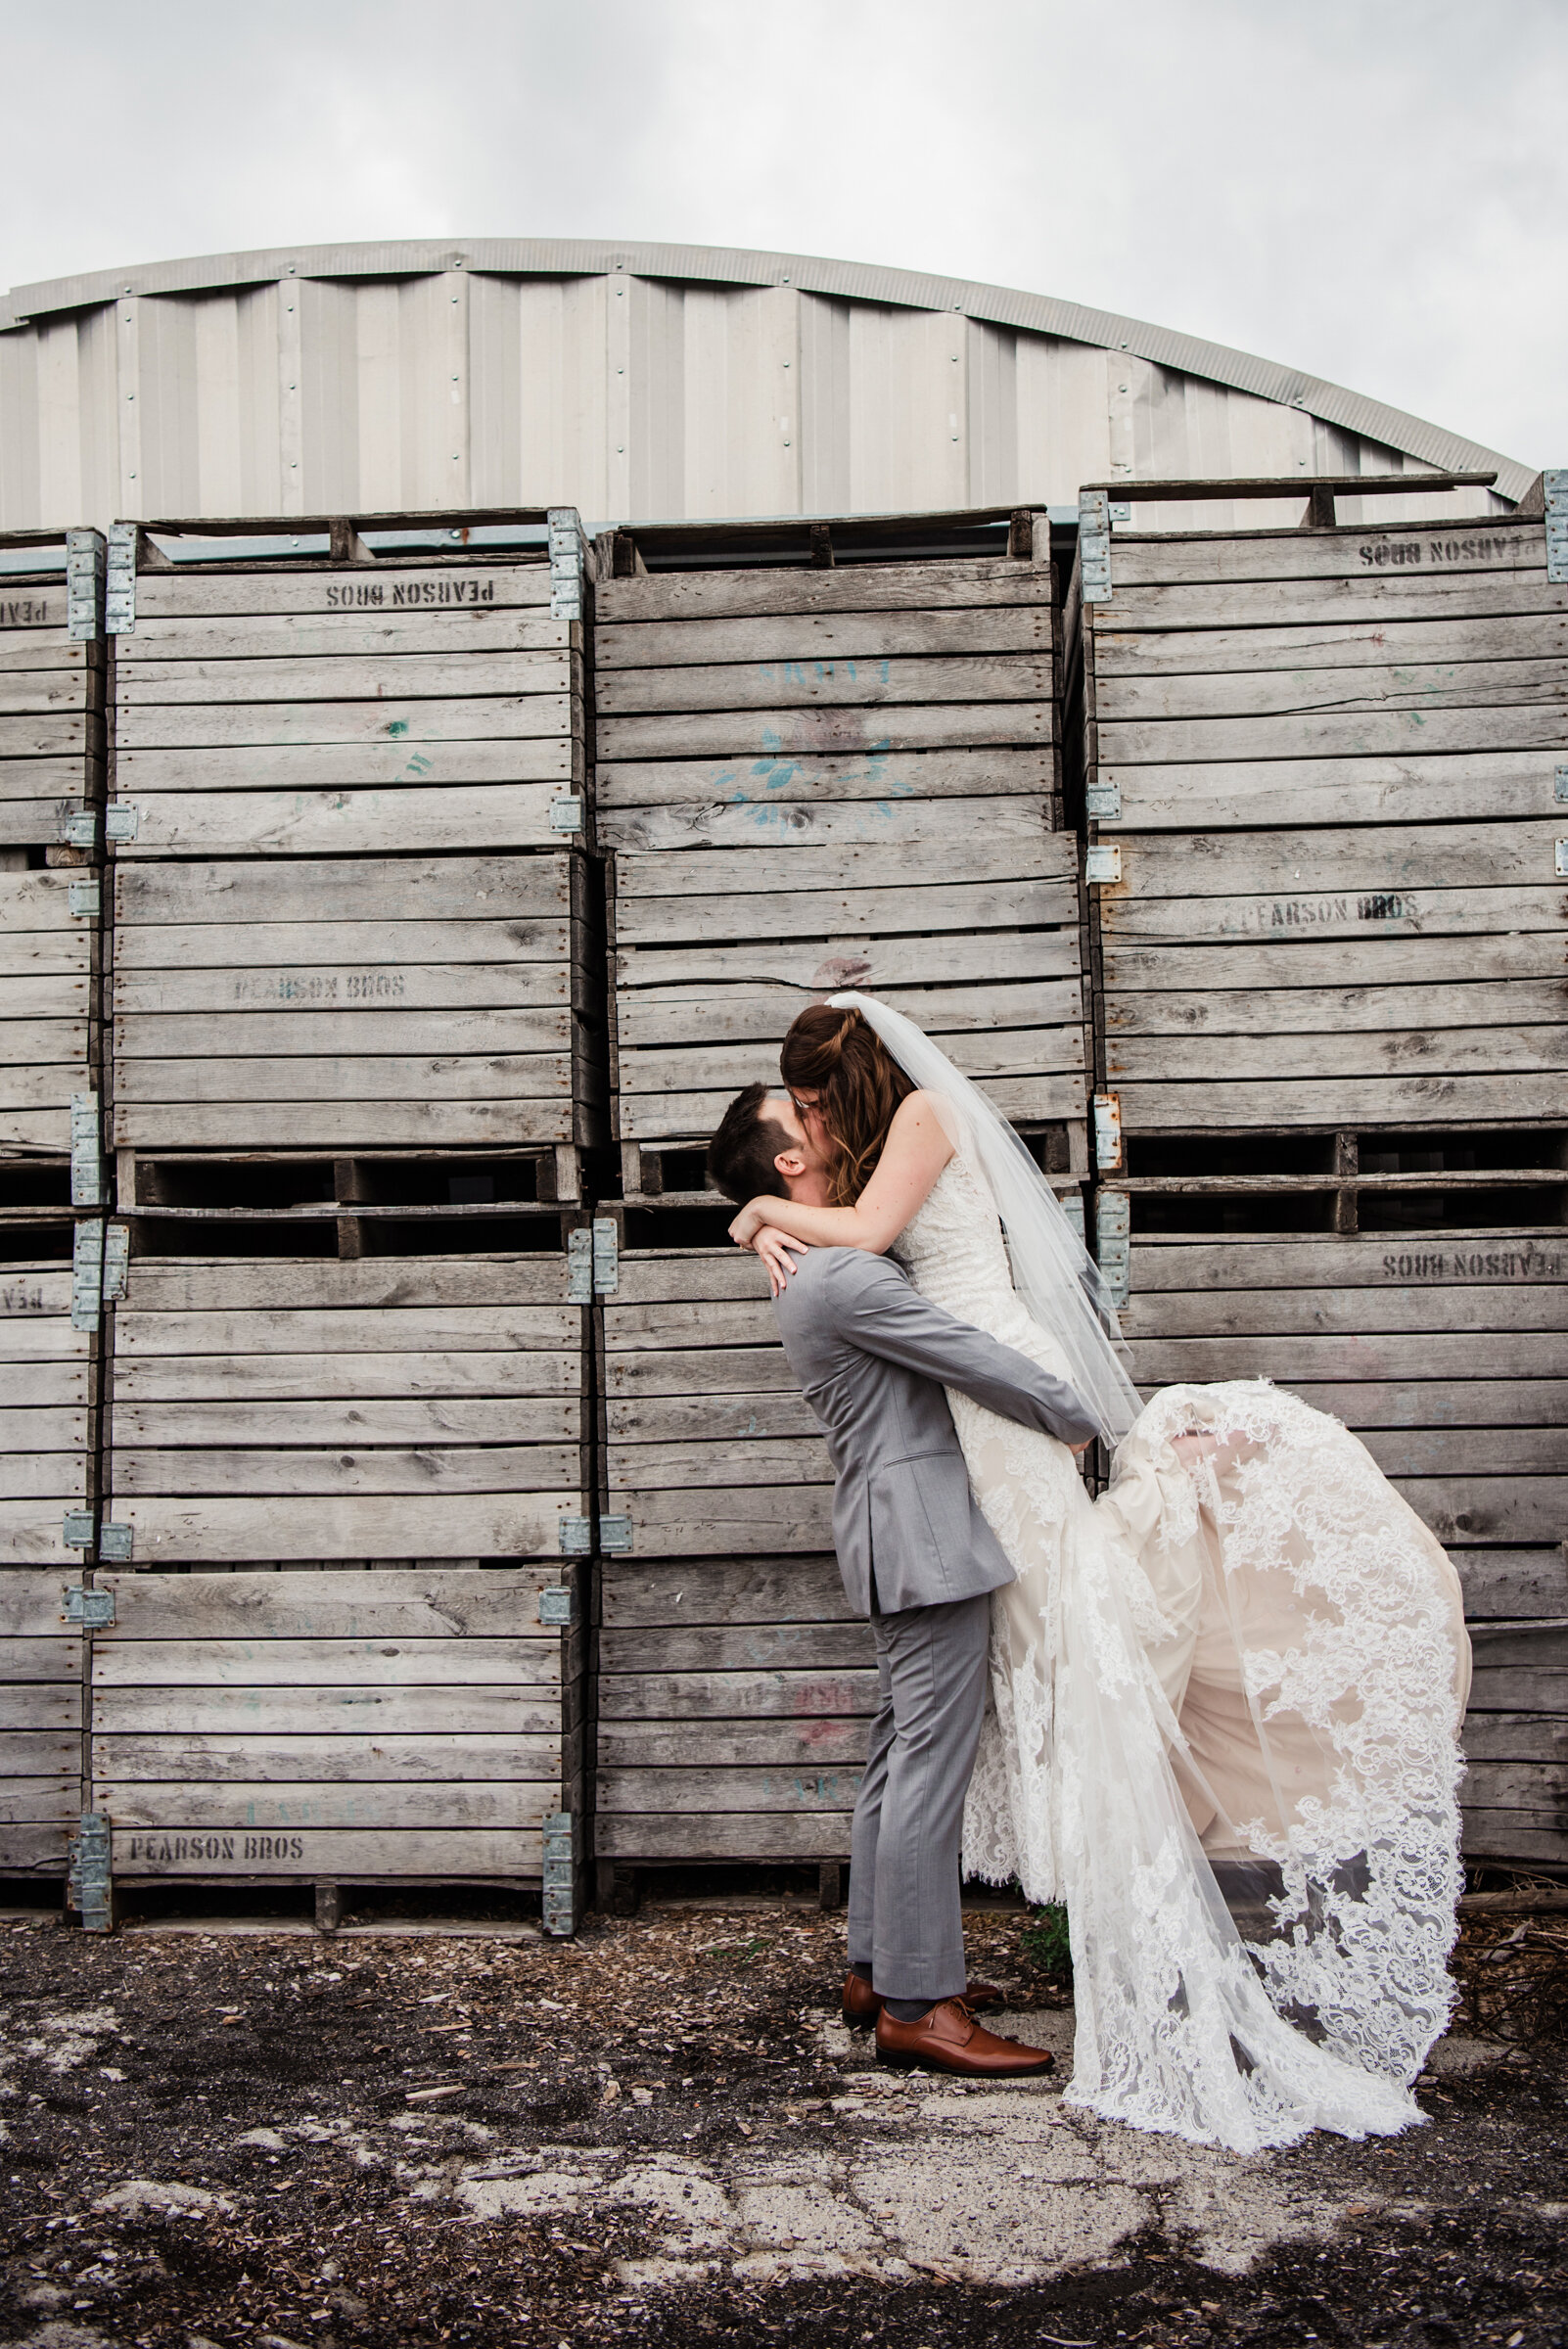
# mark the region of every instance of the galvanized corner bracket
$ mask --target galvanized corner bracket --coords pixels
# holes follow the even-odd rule
[[[1079,550],[1082,599],[1085,604],[1110,600],[1112,592],[1111,560],[1111,514],[1108,493],[1102,489],[1081,489],[1079,505]]]
[[[105,1248],[105,1225],[102,1220],[90,1219],[76,1223],[73,1239],[70,1321],[74,1329],[95,1330],[100,1326]]]
[[[619,1287],[619,1236],[617,1223],[612,1218],[594,1219],[591,1235],[593,1290],[600,1295],[615,1295]]]
[[[96,1530],[96,1512],[90,1506],[67,1510],[63,1516],[62,1546],[85,1551],[93,1546]]]
[[[1545,544],[1547,579],[1551,583],[1568,583],[1568,469],[1554,469],[1544,472]]]
[[[114,635],[134,632],[136,612],[136,572],[138,525],[116,522],[108,532],[106,577],[105,626],[107,634]]]
[[[67,1585],[63,1592],[64,1603],[62,1620],[73,1628],[100,1630],[113,1628],[115,1622],[115,1595],[112,1589],[89,1589],[79,1585]]]
[[[574,1585],[568,1583],[543,1587],[539,1592],[538,1607],[538,1620],[545,1628],[570,1628],[576,1621],[576,1590]]]
[[[542,1908],[544,1932],[553,1937],[569,1937],[576,1930],[576,1902],[577,1865],[575,1815],[566,1811],[545,1813],[542,1823]]]
[[[633,1529],[630,1514],[602,1514],[599,1521],[599,1544],[602,1555],[630,1554],[633,1544]]]
[[[1558,805],[1568,805],[1568,764],[1558,764],[1554,771],[1554,803]]]
[[[100,1103],[96,1092],[71,1095],[69,1119],[71,1172],[71,1202],[73,1207],[96,1207],[103,1205],[103,1174],[100,1135]]]
[[[112,1222],[106,1225],[104,1247],[102,1297],[105,1303],[118,1302],[125,1296],[128,1268],[130,1227],[126,1222]]]
[[[1120,1309],[1128,1304],[1130,1292],[1130,1201],[1127,1192],[1100,1192],[1096,1205],[1096,1260],[1111,1304]]]
[[[86,1931],[108,1933],[113,1925],[112,1848],[111,1820],[106,1814],[81,1814],[78,1833],[69,1846],[69,1870],[68,1884],[70,1905],[76,1909]]]
[[[68,887],[68,899],[69,913],[72,918],[97,920],[102,908],[101,886],[99,878],[95,875],[90,878],[70,881]]]
[[[110,806],[105,812],[105,838],[107,843],[120,845],[134,842],[138,837],[141,808],[137,804],[119,802]]]
[[[560,1554],[568,1556],[590,1555],[592,1548],[592,1521],[587,1515],[564,1515],[558,1521],[558,1543]]]
[[[101,634],[106,549],[103,534],[91,529],[73,529],[67,531],[67,585],[68,636],[73,640],[96,640]]]
[[[97,844],[97,812],[91,808],[65,807],[61,810],[58,837],[62,844],[77,849],[92,850]]]
[[[99,1558],[101,1563],[130,1563],[133,1557],[134,1528],[129,1522],[115,1523],[105,1520],[101,1525],[99,1535]]]
[[[576,508],[547,509],[548,541],[551,581],[551,618],[558,620],[581,622],[583,615],[585,562],[581,524]]]
[[[588,1226],[584,1225],[573,1230],[569,1235],[567,1249],[567,1301],[576,1304],[591,1304],[593,1292],[594,1234]]]
[[[1121,1171],[1123,1157],[1123,1145],[1120,1099],[1116,1092],[1095,1094],[1093,1101],[1093,1115],[1096,1168],[1101,1172]]]
[[[1119,884],[1122,878],[1122,847],[1119,842],[1089,845],[1085,850],[1084,880],[1091,885]]]
[[[581,796],[565,795],[557,798],[548,804],[548,821],[550,830],[564,835],[580,834],[584,827],[584,802]]]
[[[1118,820],[1122,817],[1122,802],[1120,785],[1116,782],[1096,781],[1085,786],[1085,817],[1095,821]]]

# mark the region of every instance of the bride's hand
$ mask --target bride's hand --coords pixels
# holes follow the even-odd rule
[[[764,1223],[754,1236],[750,1245],[767,1269],[771,1296],[776,1299],[796,1270],[798,1259],[808,1253],[808,1245]]]
[[[754,1199],[741,1209],[729,1226],[729,1235],[736,1244],[745,1247],[752,1247],[758,1234],[767,1223],[766,1202]]]

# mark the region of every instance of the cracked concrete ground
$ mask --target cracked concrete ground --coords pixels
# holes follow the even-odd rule
[[[1440,2048],[1422,2093],[1433,2123],[1395,2142],[1354,2145],[1320,2137],[1283,2154],[1238,2157],[1104,2124],[1063,2102],[1060,2080],[977,2086],[875,2069],[867,2037],[847,2032],[823,1998],[843,1964],[840,1921],[777,1905],[598,1921],[579,1942],[190,1934],[93,1941],[58,1929],[13,1932],[0,1941],[0,2341],[43,2349],[299,2349],[300,2344],[572,2342],[617,2333],[655,2343],[816,2335],[940,2349],[950,2343],[1278,2341],[1555,2343],[1562,2337],[1561,2220],[1568,2212],[1564,2066],[1546,2050],[1459,2035]],[[1013,1985],[1011,2029],[1070,2061],[1072,2020],[1058,1986],[1033,1972],[1014,1915],[971,1918],[971,1960]]]

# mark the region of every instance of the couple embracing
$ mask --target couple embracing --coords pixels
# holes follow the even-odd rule
[[[786,1354],[823,1429],[836,1471],[835,1539],[849,1597],[875,1628],[880,1698],[853,1829],[846,2017],[874,2023],[879,2058],[985,2078],[1041,2073],[1051,2059],[976,2020],[997,1999],[964,1980],[959,1876],[1019,1884],[1030,1901],[1066,1903],[1074,1962],[1076,2036],[1070,2098],[1106,2117],[1245,2151],[1295,2142],[1315,2126],[1353,2137],[1394,2133],[1421,2118],[1409,2089],[1451,2009],[1447,1964],[1460,1881],[1456,1790],[1468,1660],[1457,1581],[1443,1549],[1343,1426],[1262,1380],[1166,1389],[1142,1405],[1101,1277],[1020,1138],[911,1021],[871,998],[850,993],[802,1012],[782,1047],[782,1091],[752,1085],[730,1105],[709,1155],[712,1179],[741,1208],[730,1232],[765,1264]],[[1091,1498],[1076,1456],[1097,1436],[1113,1459],[1109,1485]]]

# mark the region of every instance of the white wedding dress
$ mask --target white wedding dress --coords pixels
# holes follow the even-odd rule
[[[1019,1578],[992,1597],[992,1691],[965,1818],[965,1871],[1068,1907],[1078,2025],[1070,2098],[1103,2116],[1245,2152],[1294,2142],[1316,2126],[1354,2137],[1396,2132],[1421,2117],[1408,2090],[1452,2007],[1447,1966],[1460,1883],[1456,1792],[1468,1659],[1457,1580],[1443,1550],[1346,1429],[1265,1381],[1164,1390],[1119,1445],[1110,1488],[1092,1500],[1066,1447],[948,1394],[975,1494]],[[894,1247],[925,1296],[1065,1376],[1065,1356],[1017,1298],[991,1192],[959,1154]],[[1215,1458],[1188,1469],[1171,1439],[1196,1429],[1222,1440]],[[1220,1886],[1238,1899],[1243,1938]]]

